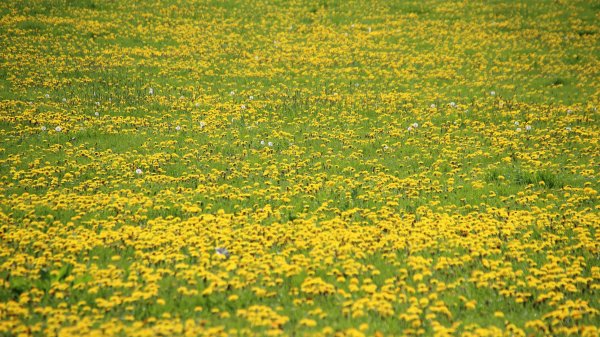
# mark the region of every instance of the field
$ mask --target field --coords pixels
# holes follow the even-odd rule
[[[77,0],[0,1],[0,336],[544,336],[600,336],[600,323],[600,5],[594,1],[516,1],[176,0],[152,1]]]

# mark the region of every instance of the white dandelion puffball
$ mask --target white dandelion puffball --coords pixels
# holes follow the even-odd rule
[[[516,128],[516,132],[521,132],[522,131],[520,127],[518,128]]]
[[[201,129],[205,127],[206,125],[207,124],[203,121],[202,120],[199,124],[199,125]]]
[[[138,175],[140,175],[144,172],[142,170],[138,168],[138,169],[135,170],[135,173]]]
[[[418,128],[419,124],[416,122],[412,124],[413,129],[414,128]]]
[[[261,140],[260,143],[261,145],[265,145],[265,141],[263,140]]]
[[[64,98],[63,97],[62,102],[67,102],[67,100],[68,99]]]
[[[178,127],[177,125],[175,129],[178,131],[182,130],[181,129],[181,126],[178,125]]]
[[[529,131],[533,128],[529,125],[526,125],[525,128],[528,132]]]
[[[246,109],[246,105],[242,104],[241,107],[242,110],[245,110]]]
[[[95,114],[95,116],[99,117],[97,116],[99,116],[99,112],[96,111]]]
[[[410,126],[407,128],[407,132],[408,130],[409,132],[413,130],[413,128],[414,127]]]
[[[520,124],[518,123],[520,122],[516,121],[513,123],[517,126]]]
[[[149,92],[148,90],[149,95],[154,95],[154,91],[153,88],[149,88]]]
[[[273,143],[269,141],[267,145],[270,147],[274,146],[273,145]]]
[[[432,108],[436,108],[436,105],[435,104],[431,104],[430,107],[430,108],[434,109]]]
[[[449,106],[450,104],[450,107],[455,108],[456,107],[456,103],[454,102],[450,102]]]
[[[496,94],[496,92],[495,91],[491,91],[490,94],[491,96],[495,96]]]
[[[569,125],[568,127],[566,127],[567,132],[568,131],[572,131],[572,129]]]
[[[254,96],[250,95],[249,98],[249,100],[254,100]]]
[[[47,130],[46,126],[41,126],[41,131],[46,131]]]
[[[56,132],[61,132],[62,131],[62,127],[60,126],[56,126],[55,129]]]
[[[45,98],[50,98],[50,95],[49,94],[45,94]]]
[[[235,95],[235,91],[232,90],[230,93],[231,96]]]

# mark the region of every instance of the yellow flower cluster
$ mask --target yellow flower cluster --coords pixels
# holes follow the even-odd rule
[[[598,5],[586,1],[524,2],[312,1],[64,1],[60,2],[8,0],[0,4],[0,336],[30,336],[522,336],[563,335],[599,336],[600,252],[600,114]]]

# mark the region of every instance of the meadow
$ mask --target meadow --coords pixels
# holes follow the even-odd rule
[[[0,336],[337,336],[600,336],[600,114],[600,5],[594,1],[517,1],[193,0],[137,1],[95,0],[10,0],[0,2]]]

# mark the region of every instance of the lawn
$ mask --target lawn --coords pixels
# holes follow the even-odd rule
[[[0,3],[0,336],[544,336],[598,336],[600,332],[600,35],[600,5],[593,1],[514,1],[194,0],[136,1],[95,0],[8,0]]]

